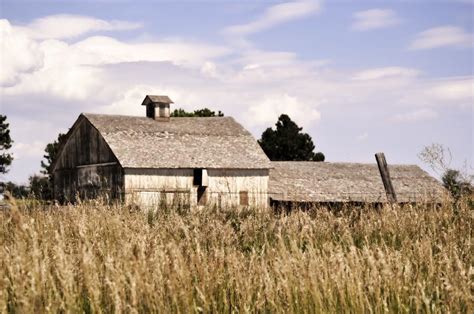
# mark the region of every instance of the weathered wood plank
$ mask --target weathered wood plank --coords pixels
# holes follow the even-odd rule
[[[376,153],[375,156],[380,173],[383,184],[386,192],[387,198],[390,203],[396,203],[397,199],[396,195],[391,179],[387,163],[385,158],[384,153]]]

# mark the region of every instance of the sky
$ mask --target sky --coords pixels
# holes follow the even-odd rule
[[[11,150],[15,158],[9,172],[0,179],[24,184],[30,175],[38,173],[45,146],[57,138],[59,132],[65,133],[82,112],[145,116],[141,102],[146,94],[168,95],[175,102],[174,106],[190,110],[208,107],[234,117],[258,139],[266,128],[274,126],[280,114],[286,113],[312,137],[318,151],[323,151],[328,162],[354,162],[373,163],[375,152],[384,152],[389,164],[417,164],[430,171],[417,156],[425,146],[438,142],[451,150],[452,166],[473,172],[473,118],[474,96],[473,58],[474,36],[473,31],[474,1],[224,1],[116,1],[112,0],[86,1],[46,1],[0,0],[0,113],[7,116],[14,145]]]

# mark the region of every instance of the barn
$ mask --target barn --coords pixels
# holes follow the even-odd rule
[[[170,105],[172,101],[166,96],[157,96],[147,95],[142,104],[146,109],[146,117],[93,114],[81,114],[67,134],[66,139],[60,148],[57,159],[53,166],[54,189],[56,200],[73,201],[77,198],[95,198],[99,196],[147,207],[161,204],[210,205],[234,205],[266,207],[268,203],[268,182],[271,163],[251,134],[231,117],[170,117]]]
[[[284,162],[270,162],[253,136],[231,117],[170,117],[170,106],[173,102],[166,96],[147,95],[142,103],[146,113],[144,117],[82,113],[68,133],[59,150],[57,159],[53,166],[54,192],[57,200],[74,202],[77,198],[88,199],[100,197],[145,207],[167,204],[179,204],[187,206],[213,205],[222,206],[251,206],[266,207],[270,204],[274,207],[284,207],[344,204],[383,204],[389,202],[397,202],[402,204],[423,202],[440,203],[446,196],[446,191],[438,181],[415,165],[387,165],[383,156],[384,167],[380,167],[381,163],[374,164],[311,162],[298,161]]]
[[[393,185],[394,200],[387,199],[390,194],[384,184],[378,164],[344,163],[289,161],[272,162],[272,169],[270,170],[269,195],[273,207],[303,207],[317,205],[367,204],[378,205],[384,204],[390,201],[400,204],[426,203],[437,204],[442,203],[447,196],[446,191],[440,183],[416,165],[392,165],[388,166],[391,184]]]

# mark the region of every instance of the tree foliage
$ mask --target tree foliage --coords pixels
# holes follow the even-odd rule
[[[30,195],[35,198],[45,200],[49,200],[53,199],[54,195],[53,194],[52,183],[49,177],[41,175],[33,175],[29,177],[29,183]]]
[[[422,161],[430,166],[434,172],[441,176],[441,178],[443,185],[450,193],[455,201],[458,201],[463,195],[471,195],[474,190],[472,182],[473,182],[473,176],[468,174],[466,169],[462,171],[450,167],[452,156],[450,149],[440,144],[435,143],[428,146],[424,147],[418,156]]]
[[[212,117],[217,116],[221,117],[225,115],[224,114],[219,110],[217,114],[213,111],[207,108],[200,109],[193,112],[188,112],[181,108],[177,108],[179,109],[175,109],[171,114],[171,117]]]
[[[52,167],[54,164],[56,160],[59,150],[61,144],[64,139],[65,141],[66,134],[59,133],[58,137],[54,142],[47,144],[47,145],[44,151],[45,155],[43,156],[44,160],[45,161],[41,161],[41,168],[43,168],[44,169],[40,172],[43,174],[49,177],[50,179],[52,176]]]
[[[8,153],[8,151],[12,146],[13,142],[10,135],[9,123],[6,122],[7,117],[3,115],[0,115],[0,173],[4,174],[8,172],[8,166],[10,166],[13,160],[13,157],[11,153]]]
[[[28,186],[15,184],[14,182],[9,181],[5,183],[0,183],[0,189],[7,191],[14,197],[19,199],[28,197],[29,191]]]
[[[65,139],[66,138],[66,134],[59,133],[58,138],[54,142],[47,144],[44,151],[45,155],[43,156],[44,160],[41,161],[41,175],[34,175],[29,177],[30,189],[31,193],[37,198],[45,200],[49,200],[53,198],[54,195],[53,190],[53,166],[58,156],[60,146]]]
[[[473,191],[473,187],[470,182],[466,180],[458,170],[453,169],[449,169],[443,174],[442,178],[443,186],[449,191],[453,198],[457,201],[464,195],[470,195]]]
[[[258,142],[270,160],[275,161],[324,161],[325,157],[322,152],[314,153],[315,146],[309,134],[302,132],[302,128],[292,121],[288,115],[282,114],[275,125],[276,129],[268,128],[263,132],[260,140]]]

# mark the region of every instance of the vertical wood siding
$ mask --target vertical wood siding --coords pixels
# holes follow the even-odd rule
[[[54,174],[54,189],[56,199],[64,201],[74,201],[77,195],[83,199],[94,198],[101,196],[108,197],[112,199],[121,198],[123,190],[123,175],[122,170],[115,157],[103,138],[91,124],[85,119],[81,120],[74,127],[58,159]]]
[[[125,199],[127,203],[134,203],[143,206],[157,206],[163,202],[172,203],[185,201],[191,206],[197,206],[197,192],[198,186],[193,185],[193,169],[125,169],[125,179],[124,183],[125,189]],[[249,206],[253,206],[266,207],[268,203],[268,170],[230,169],[207,169],[208,175],[207,201],[209,205],[228,206],[236,206],[240,205],[240,192],[244,191],[248,192],[248,200]]]

